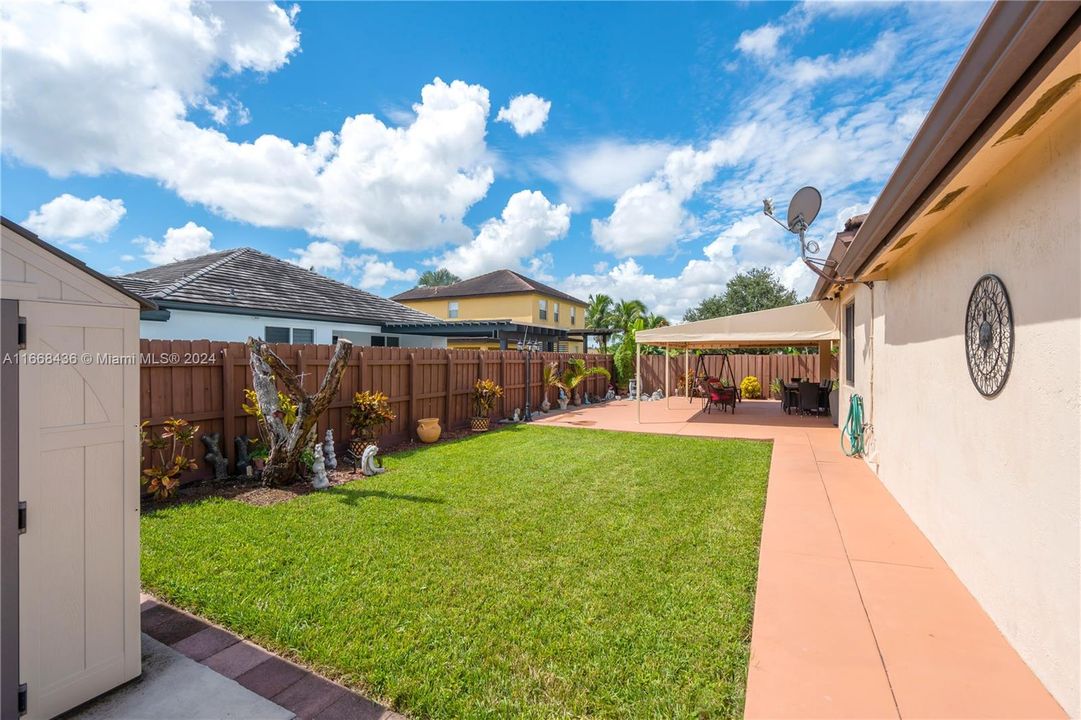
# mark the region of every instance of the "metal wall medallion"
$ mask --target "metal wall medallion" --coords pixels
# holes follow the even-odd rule
[[[998,394],[1006,383],[1011,369],[1014,339],[1012,309],[1005,286],[997,276],[989,273],[978,280],[971,293],[966,314],[965,331],[966,354],[971,378],[978,391],[987,398]]]

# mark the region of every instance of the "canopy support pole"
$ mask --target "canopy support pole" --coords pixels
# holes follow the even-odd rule
[[[819,381],[831,378],[832,341],[821,341],[818,343],[819,363]]]
[[[689,365],[689,346],[685,345],[684,360],[684,376],[683,374],[684,389],[690,403],[692,395],[692,391],[689,376],[690,372]]]
[[[637,423],[641,424],[641,395],[642,391],[641,382],[641,348],[640,344],[636,342],[636,379],[635,396],[637,416]]]
[[[665,385],[664,389],[666,402],[666,409],[670,409],[670,384],[669,355],[669,345],[665,344]]]

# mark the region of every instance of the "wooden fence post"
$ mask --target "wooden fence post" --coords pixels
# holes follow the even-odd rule
[[[454,361],[450,350],[444,350],[446,363],[445,386],[446,391],[445,406],[444,429],[448,431],[452,425],[453,392],[454,370]]]
[[[236,402],[235,375],[233,359],[226,347],[221,349],[221,359],[223,411],[223,448],[227,461],[227,467],[233,467],[235,472],[236,453],[235,449],[236,425]]]
[[[416,389],[416,362],[415,353],[410,352],[408,357],[409,361],[408,382],[409,386],[408,417],[406,431],[407,436],[412,439],[415,431],[417,394]]]
[[[506,361],[506,352],[500,352],[500,379],[499,384],[504,387],[504,392],[500,399],[500,417],[504,418],[508,416],[506,411],[507,397],[506,384],[507,386]]]

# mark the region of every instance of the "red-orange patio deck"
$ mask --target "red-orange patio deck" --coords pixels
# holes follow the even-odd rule
[[[772,440],[773,448],[762,537],[746,703],[747,718],[881,718],[1064,717],[1064,712],[939,555],[863,461],[846,457],[840,450],[838,430],[827,419],[784,415],[777,401],[743,401],[734,414],[702,414],[700,400],[674,399],[642,403],[642,423],[637,423],[634,402],[622,401],[587,407],[552,417],[538,416],[540,422],[559,426],[700,436]]]

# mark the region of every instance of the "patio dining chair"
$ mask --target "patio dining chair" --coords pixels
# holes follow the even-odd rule
[[[819,387],[817,383],[809,382],[800,382],[798,392],[800,414],[819,414]]]

